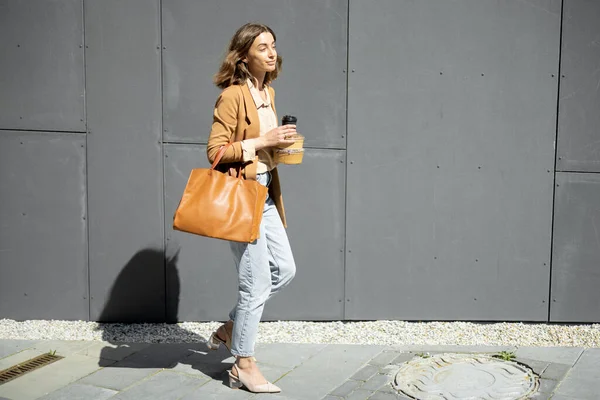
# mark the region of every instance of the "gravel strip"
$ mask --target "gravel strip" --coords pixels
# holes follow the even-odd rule
[[[262,322],[259,327],[259,335],[257,341],[261,343],[322,343],[345,344],[412,345],[473,345],[508,346],[551,346],[600,347],[600,324],[576,325],[564,325],[525,323],[422,322],[386,321],[352,322],[316,322],[280,321],[278,322]],[[87,340],[95,341],[165,343],[172,342],[204,342],[211,332],[219,326],[220,322],[209,322],[205,323],[187,322],[176,324],[145,324],[101,323],[80,321],[32,320],[19,322],[8,319],[0,319],[0,339],[51,340]]]

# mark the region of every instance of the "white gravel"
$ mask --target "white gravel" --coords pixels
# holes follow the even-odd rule
[[[387,321],[353,322],[314,322],[281,321],[260,323],[258,343],[325,343],[348,344],[415,345],[473,345],[508,346],[555,346],[600,347],[600,324],[575,325],[524,323],[421,322]],[[175,324],[109,324],[80,321],[39,320],[19,321],[0,319],[0,339],[57,340],[83,340],[121,342],[146,342],[155,343],[178,342],[202,342],[221,324],[217,322],[198,323],[186,322]]]

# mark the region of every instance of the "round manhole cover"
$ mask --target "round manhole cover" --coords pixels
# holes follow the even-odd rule
[[[525,399],[537,391],[538,380],[531,370],[514,362],[498,360],[487,355],[473,354],[440,354],[429,358],[416,358],[402,365],[395,379],[395,388],[407,395],[419,400],[478,399],[508,400]]]

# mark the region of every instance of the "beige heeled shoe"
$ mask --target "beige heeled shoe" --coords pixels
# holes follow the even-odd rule
[[[269,382],[259,385],[251,384],[247,375],[234,364],[231,371],[228,371],[229,375],[229,384],[232,389],[239,389],[244,386],[252,393],[278,393],[282,390],[277,386]],[[235,368],[238,376],[232,375],[233,368]]]
[[[207,342],[207,347],[211,350],[217,350],[222,343],[226,347],[229,352],[231,352],[231,344],[232,340],[231,335],[227,328],[228,324],[232,325],[234,321],[228,321],[220,326],[217,330],[212,333]],[[225,340],[222,339],[223,336]]]
[[[223,329],[222,332],[223,332],[226,339],[224,342],[217,334],[218,330],[213,332],[206,343],[208,348],[211,350],[217,350],[220,346],[221,344],[225,346],[230,353],[231,351],[231,338],[226,329]]]
[[[231,337],[227,331],[224,324],[212,333],[206,343],[207,347],[211,350],[218,350],[220,345],[224,345],[231,354],[231,341],[232,341]],[[224,342],[217,334],[218,330],[222,328],[222,332],[226,339]],[[253,360],[256,361],[256,358],[252,357]]]

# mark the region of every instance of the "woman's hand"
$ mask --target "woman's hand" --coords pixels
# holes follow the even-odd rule
[[[294,139],[288,139],[296,134],[296,125],[283,125],[285,126],[280,126],[271,130],[264,135],[259,138],[258,139],[255,147],[257,151],[262,148],[273,147],[284,145],[290,145],[294,143]]]

